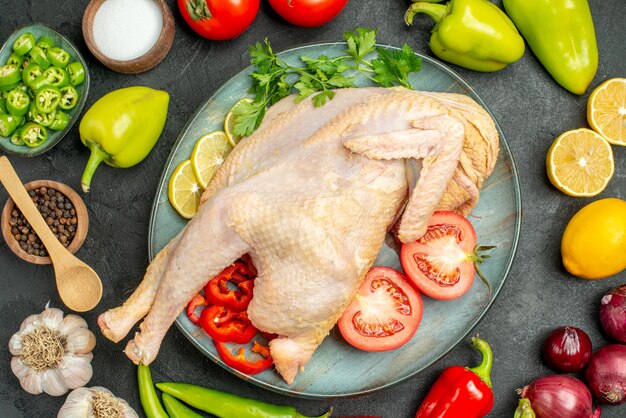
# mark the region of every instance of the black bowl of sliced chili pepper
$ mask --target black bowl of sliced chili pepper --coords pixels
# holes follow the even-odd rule
[[[84,202],[77,193],[64,184],[48,180],[35,180],[24,185],[29,195],[45,221],[59,242],[72,253],[76,252],[84,242],[88,228],[88,216]],[[8,199],[4,207],[0,222],[3,236],[9,248],[18,256],[24,260],[36,264],[50,264],[51,260],[43,244],[12,199]]]

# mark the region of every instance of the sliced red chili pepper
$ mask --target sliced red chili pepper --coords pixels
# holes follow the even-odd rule
[[[223,270],[220,274],[211,279],[204,289],[207,300],[212,304],[225,306],[236,311],[242,311],[247,308],[252,298],[254,281],[253,279],[246,279],[246,274],[250,274],[248,268],[242,263],[237,262]],[[237,285],[237,290],[230,289],[227,282],[231,282]]]
[[[245,347],[241,347],[237,349],[236,354],[231,351],[225,344],[217,341],[214,341],[215,346],[223,362],[229,366],[246,374],[251,375],[257,374],[271,368],[273,364],[273,360],[269,354],[269,349],[255,342],[251,350],[256,353],[260,354],[263,358],[251,361],[246,358],[245,353]]]
[[[186,309],[186,314],[190,321],[196,325],[196,326],[200,326],[200,318],[195,312],[198,307],[207,305],[207,300],[200,294],[195,295],[189,302]]]
[[[257,331],[248,318],[246,311],[238,312],[224,306],[214,305],[202,310],[200,317],[200,325],[208,335],[216,341],[223,342],[230,342],[240,344],[246,344],[251,341]]]

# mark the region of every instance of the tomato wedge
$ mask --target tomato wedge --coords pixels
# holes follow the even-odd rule
[[[391,268],[378,266],[371,269],[367,274],[357,294],[341,317],[338,322],[339,330],[348,343],[355,347],[366,351],[377,352],[390,350],[400,347],[412,338],[416,331],[422,318],[423,310],[422,300],[418,291],[414,289],[405,275]]]
[[[446,300],[454,299],[463,295],[471,288],[476,271],[475,264],[489,257],[478,255],[480,251],[490,250],[495,247],[476,247],[476,234],[472,224],[463,216],[453,211],[438,211],[433,214],[424,236],[414,242],[402,245],[400,259],[404,271],[421,292],[435,299]]]

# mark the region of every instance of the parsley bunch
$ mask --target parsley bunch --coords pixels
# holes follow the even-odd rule
[[[406,44],[399,50],[392,50],[376,47],[376,30],[358,28],[354,31],[343,34],[346,41],[346,55],[332,58],[323,55],[317,58],[301,56],[303,67],[297,67],[288,64],[274,53],[268,40],[250,47],[251,64],[257,68],[251,75],[253,83],[251,91],[255,96],[254,101],[242,103],[235,111],[234,134],[238,136],[248,136],[254,132],[262,122],[267,107],[290,94],[293,88],[298,91],[296,103],[312,95],[314,106],[322,106],[335,95],[334,88],[356,87],[355,78],[356,73],[361,74],[376,84],[384,87],[399,86],[411,88],[408,78],[409,74],[421,70],[421,58],[415,55],[411,47]],[[365,57],[376,52],[376,57],[368,61]]]

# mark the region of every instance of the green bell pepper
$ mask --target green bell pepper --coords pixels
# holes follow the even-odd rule
[[[593,21],[587,0],[504,0],[503,4],[506,11],[526,40],[534,53],[542,64],[556,81],[567,90],[578,95],[582,95],[591,83],[596,73],[598,65],[598,52]]]
[[[430,42],[430,48],[435,55],[444,60],[472,70],[487,72],[497,71],[504,68],[509,64],[521,58],[525,49],[524,42],[511,20],[498,7],[486,0],[452,0],[445,5],[425,1],[413,0],[418,2],[411,5],[405,15],[405,21],[408,25],[412,24],[414,16],[419,13],[425,13],[434,19],[436,23],[432,31]]]
[[[103,161],[113,167],[127,168],[136,165],[146,157],[155,145],[163,130],[166,119],[169,101],[169,96],[167,92],[140,86],[135,86],[112,91],[96,101],[86,113],[81,121],[79,129],[81,140],[92,152],[82,177],[81,185],[84,192],[89,192],[91,180],[98,166]]]

